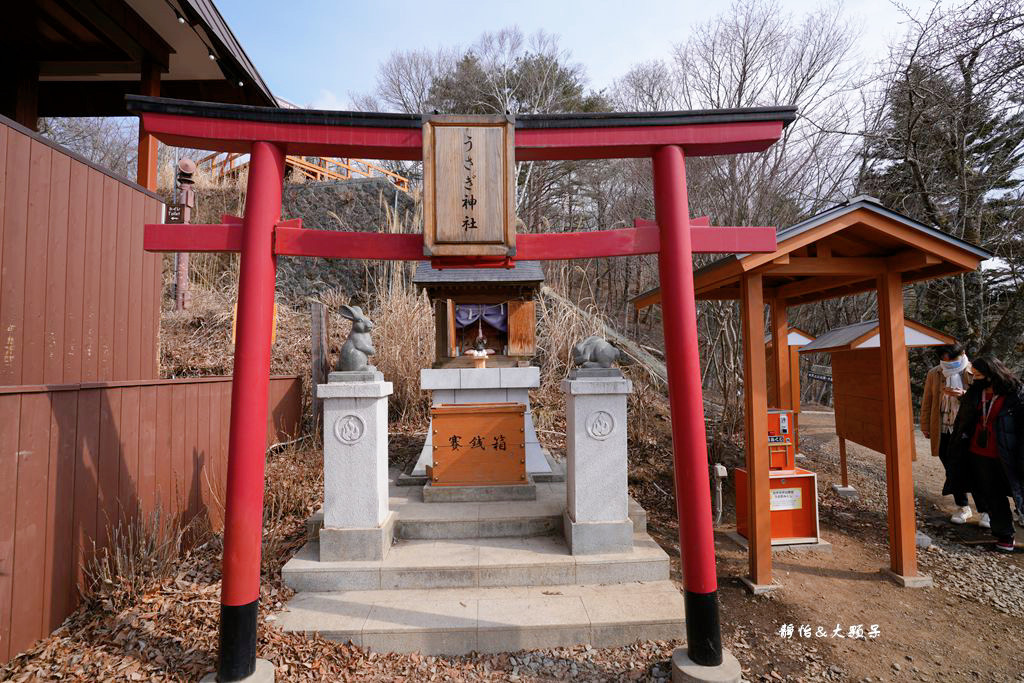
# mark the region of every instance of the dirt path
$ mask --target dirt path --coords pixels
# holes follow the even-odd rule
[[[770,674],[793,680],[845,680],[1002,681],[1023,680],[1021,619],[1024,614],[1024,555],[1000,556],[992,550],[962,544],[966,540],[987,538],[987,533],[973,525],[955,527],[947,521],[954,504],[940,494],[944,474],[940,462],[929,454],[927,440],[917,432],[919,458],[913,465],[919,528],[935,539],[931,549],[919,551],[921,569],[932,576],[937,586],[929,589],[903,589],[881,577],[878,569],[888,566],[888,552],[883,455],[848,443],[850,482],[861,494],[856,501],[839,500],[830,489],[839,479],[838,446],[831,413],[801,415],[801,450],[807,455],[800,465],[818,473],[822,536],[833,545],[832,553],[775,553],[773,578],[781,587],[768,597],[750,597],[738,580],[747,570],[747,554],[722,536],[718,544],[725,637],[733,651],[750,670],[752,679],[778,680]],[[832,637],[837,625],[844,635],[860,624],[867,635],[871,625],[877,625],[878,637],[857,639]],[[784,624],[794,624],[793,636],[786,639],[778,633]],[[801,625],[811,626],[811,638],[800,636]],[[820,626],[828,633],[824,638],[812,635]]]

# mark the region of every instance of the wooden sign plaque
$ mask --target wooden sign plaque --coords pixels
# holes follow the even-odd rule
[[[429,257],[469,256],[476,257],[510,257],[515,255],[515,195],[514,122],[511,116],[435,116],[424,117],[423,129],[424,195],[424,254]]]

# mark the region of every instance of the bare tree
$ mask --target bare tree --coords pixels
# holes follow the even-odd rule
[[[671,65],[661,60],[652,60],[639,63],[630,68],[625,75],[615,81],[611,87],[610,100],[617,111],[668,111],[680,108],[680,90],[676,72]]]
[[[362,105],[373,101],[373,110],[382,109],[392,111],[411,113],[428,113],[432,108],[430,104],[431,90],[437,80],[452,70],[459,54],[457,49],[439,48],[432,51],[424,49],[394,51],[378,68],[375,90],[371,98],[356,96]]]
[[[935,4],[919,15],[905,10],[909,28],[906,38],[892,48],[890,59],[880,75],[874,116],[876,125],[866,131],[861,186],[907,214],[945,232],[990,249],[1002,259],[997,269],[915,287],[917,308],[927,321],[944,327],[976,348],[1005,356],[1014,350],[1024,332],[1024,281],[1020,276],[1023,208],[1021,171],[1024,166],[1024,97],[1020,86],[1024,78],[1024,4],[1019,0],[970,0],[954,5]]]
[[[67,117],[40,119],[39,132],[74,152],[126,178],[135,178],[137,165],[138,120],[134,118]]]

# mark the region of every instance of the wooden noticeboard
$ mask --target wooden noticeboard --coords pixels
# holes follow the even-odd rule
[[[482,257],[509,257],[515,255],[515,201],[514,122],[511,116],[439,116],[425,116],[423,126],[424,199],[424,254],[429,257],[471,256]]]
[[[431,409],[432,425],[433,464],[426,470],[433,486],[519,485],[527,483],[525,457],[524,405],[519,403],[470,403],[466,404],[442,404]]]

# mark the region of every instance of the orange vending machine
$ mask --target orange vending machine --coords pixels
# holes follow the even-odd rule
[[[816,476],[815,472],[796,467],[797,432],[796,417],[793,411],[772,409],[768,411],[770,515],[772,545],[789,545],[819,542]],[[748,476],[746,468],[735,468],[737,533],[744,538],[748,537],[748,504],[747,496]]]
[[[791,471],[795,469],[795,459],[797,447],[797,423],[795,414],[792,410],[768,409],[769,461],[771,470],[782,470]]]

